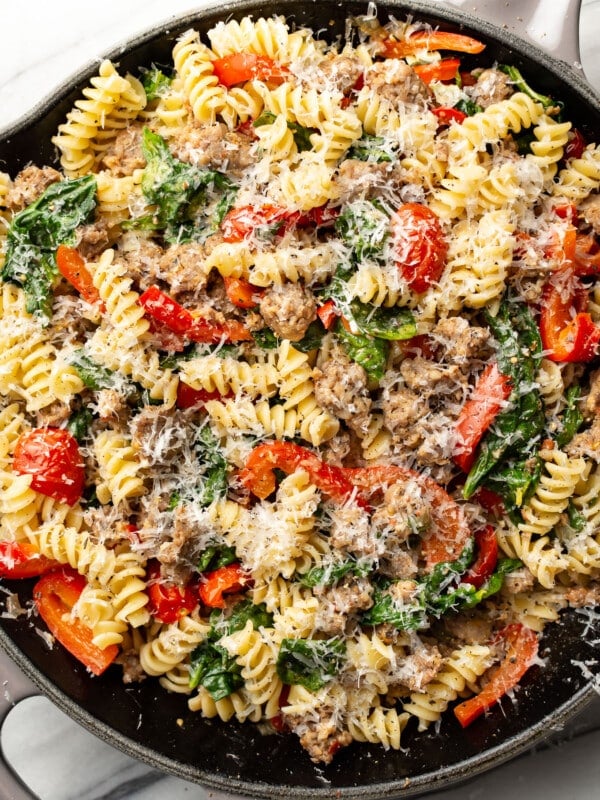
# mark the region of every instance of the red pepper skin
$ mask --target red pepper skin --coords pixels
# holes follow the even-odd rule
[[[94,285],[92,275],[88,270],[82,257],[76,249],[61,244],[57,249],[56,258],[58,269],[61,274],[79,293],[84,300],[89,303],[96,303],[100,301],[100,296],[98,291]]]
[[[248,309],[255,308],[265,290],[260,288],[241,278],[225,277],[223,279],[227,296],[230,302],[238,308]]]
[[[600,327],[595,324],[590,315],[584,310],[587,304],[587,291],[581,282],[569,268],[558,272],[547,282],[543,290],[540,317],[540,332],[543,345],[549,359],[558,363],[587,362],[592,360],[597,354],[600,341]]]
[[[203,579],[199,586],[199,597],[204,605],[211,608],[224,608],[226,603],[224,595],[241,591],[252,584],[252,580],[239,563],[233,563],[203,574]]]
[[[212,65],[214,73],[222,85],[228,87],[254,79],[266,81],[278,85],[284,82],[289,75],[289,71],[275,60],[267,56],[250,53],[234,53],[212,61]]]
[[[326,330],[330,330],[334,325],[339,315],[337,308],[333,299],[330,299],[318,307],[316,312],[319,319]]]
[[[189,586],[182,587],[164,580],[160,574],[160,565],[158,561],[151,561],[148,567],[147,574],[147,591],[149,599],[148,610],[155,619],[166,624],[170,624],[191,613],[198,603],[197,593]]]
[[[465,473],[469,471],[473,463],[477,446],[508,398],[512,388],[510,379],[499,370],[498,366],[495,362],[488,365],[481,374],[471,396],[462,408],[455,426],[455,436],[456,442],[453,460]]]
[[[85,472],[84,465],[77,441],[67,430],[49,427],[34,429],[22,434],[17,442],[13,462],[13,470],[19,474],[32,474],[31,488],[58,501],[73,505],[81,498],[85,483]]]
[[[175,333],[192,341],[216,344],[224,340],[229,343],[247,340],[252,338],[250,333],[243,324],[235,320],[229,320],[222,324],[211,323],[201,318],[196,318],[187,310],[156,286],[152,285],[139,298],[141,304],[149,316]]]
[[[565,159],[581,158],[586,147],[587,143],[584,136],[579,129],[575,128],[570,133],[569,141],[565,147]]]
[[[119,649],[115,644],[102,649],[92,643],[92,631],[78,619],[69,616],[86,585],[86,579],[68,566],[43,575],[35,585],[33,595],[38,612],[55,638],[76,658],[94,674],[100,676],[118,656]]]
[[[432,111],[439,121],[440,125],[448,125],[453,122],[456,122],[460,124],[466,119],[468,115],[458,109],[451,107],[438,107],[432,109]]]
[[[317,455],[306,448],[291,442],[276,441],[258,445],[250,454],[244,467],[240,473],[240,478],[244,486],[257,497],[264,499],[273,493],[276,487],[275,468],[289,474],[299,469],[305,470],[309,475],[312,482],[322,491],[337,502],[343,503],[356,493],[356,488],[346,474],[347,470],[323,462]],[[367,505],[358,496],[357,503]]]
[[[393,216],[391,221],[394,257],[398,268],[412,290],[418,293],[424,292],[434,283],[438,281],[445,267],[447,250],[448,248],[439,219],[429,207],[416,203],[406,203],[399,208]]]
[[[416,481],[421,488],[432,512],[432,529],[430,534],[422,540],[421,554],[425,561],[425,571],[430,572],[436,564],[455,560],[460,556],[472,536],[461,508],[448,494],[445,490],[430,477],[409,469],[393,465],[382,465],[370,467],[344,469],[345,474],[364,494],[366,490],[376,491],[397,481]]]
[[[421,357],[430,360],[435,360],[438,354],[438,345],[434,338],[427,334],[419,334],[409,339],[398,342],[403,355],[408,358]]]
[[[481,53],[487,45],[478,40],[463,34],[459,34],[437,30],[417,31],[403,41],[396,41],[389,39],[383,41],[383,56],[400,58],[417,53],[422,50],[432,51],[439,50],[446,50],[471,54]]]
[[[284,684],[279,695],[278,704],[280,710],[278,714],[273,717],[269,718],[269,721],[277,733],[284,733],[288,728],[286,720],[284,716],[281,712],[281,709],[288,704],[289,695],[291,686]]]
[[[500,636],[506,643],[506,655],[498,667],[491,673],[489,681],[481,692],[475,696],[461,703],[454,708],[454,713],[462,727],[466,727],[495,704],[511,689],[516,686],[532,664],[538,653],[538,639],[535,632],[520,623],[510,625],[501,632]]]
[[[177,389],[177,397],[176,404],[179,409],[186,409],[200,407],[210,400],[221,400],[225,398],[232,397],[233,393],[229,392],[225,395],[221,395],[218,390],[210,391],[203,389],[197,390],[180,380]]]
[[[493,573],[497,565],[499,549],[494,527],[489,525],[482,530],[475,532],[475,540],[477,551],[477,556],[475,561],[463,577],[461,582],[468,583],[479,589],[486,582]]]
[[[505,507],[502,497],[495,492],[481,485],[472,499],[478,502],[480,506],[490,514],[496,517],[502,517],[505,513]]]
[[[231,209],[225,216],[221,223],[221,231],[225,242],[239,242],[251,236],[257,228],[274,226],[286,222],[292,212],[282,207],[269,204],[257,207],[248,205]]]
[[[1,541],[0,546],[0,577],[8,579],[25,579],[42,575],[51,570],[60,566],[59,562],[42,555],[34,544],[26,541],[17,542]]]
[[[460,58],[444,59],[436,63],[417,65],[413,67],[414,72],[419,76],[424,83],[429,84],[434,80],[445,81],[451,81],[455,79],[460,68]]]

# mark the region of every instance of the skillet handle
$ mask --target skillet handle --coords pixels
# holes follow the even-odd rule
[[[23,699],[39,694],[39,690],[21,671],[0,646],[0,731],[9,712]],[[19,778],[4,758],[4,753],[0,744],[0,794],[1,800],[39,800]]]
[[[500,28],[506,29],[522,39],[528,40],[559,60],[567,62],[571,67],[581,71],[579,39],[579,20],[582,0],[514,0],[507,2],[496,0],[479,0],[474,5],[473,0],[444,0],[445,3],[459,8]]]

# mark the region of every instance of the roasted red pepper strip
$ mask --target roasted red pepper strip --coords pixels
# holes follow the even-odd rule
[[[333,299],[330,299],[318,307],[316,312],[319,319],[327,331],[330,330],[335,323],[339,314]]]
[[[255,308],[265,290],[251,284],[251,283],[242,278],[224,277],[223,279],[227,296],[230,302],[237,307],[245,309]]]
[[[494,420],[509,396],[512,388],[510,379],[499,370],[498,366],[495,362],[488,365],[481,374],[471,396],[463,406],[455,426],[455,447],[453,457],[454,462],[465,472],[469,472],[475,458],[475,451],[483,436]]]
[[[426,571],[431,571],[436,564],[456,560],[461,554],[471,538],[471,534],[461,508],[438,483],[428,476],[419,473],[413,470],[393,465],[383,465],[370,467],[343,469],[346,475],[365,495],[365,490],[377,491],[392,484],[396,481],[415,481],[421,488],[431,510],[432,518],[432,527],[430,533],[422,540],[421,553],[425,561]]]
[[[156,286],[150,286],[140,297],[140,302],[149,316],[174,332],[192,341],[205,343],[234,342],[248,340],[252,338],[247,328],[241,323],[234,320],[229,320],[221,324],[212,323],[200,318],[196,318],[187,310]]]
[[[579,129],[575,128],[570,131],[569,140],[565,147],[565,159],[581,158],[587,145],[585,138]]]
[[[431,109],[441,125],[448,125],[452,122],[462,123],[466,119],[468,115],[456,108],[450,107],[439,107]]]
[[[84,464],[77,441],[68,430],[48,427],[34,429],[22,434],[17,441],[13,462],[13,470],[19,474],[28,474],[32,476],[31,488],[45,495],[73,506],[82,495],[85,483],[85,473]]]
[[[288,475],[302,468],[309,474],[311,482],[335,501],[343,503],[357,493],[355,486],[346,475],[346,470],[323,462],[316,454],[306,448],[291,442],[275,441],[259,445],[251,452],[244,467],[240,473],[241,481],[248,490],[261,499],[265,499],[275,490],[276,484],[275,469],[281,470]],[[360,496],[356,500],[361,504]]]
[[[181,587],[162,578],[160,572],[160,563],[156,561],[151,561],[148,567],[147,574],[147,591],[149,599],[148,609],[152,616],[160,622],[167,624],[175,622],[182,617],[191,613],[198,603],[197,593],[189,586]]]
[[[477,491],[473,498],[484,509],[489,513],[497,517],[500,517],[505,514],[505,508],[503,499],[500,495],[486,487],[481,486]]]
[[[481,53],[487,45],[476,39],[465,35],[436,30],[427,31],[423,30],[415,32],[403,41],[395,41],[391,39],[384,40],[382,56],[402,58],[408,55],[413,55],[418,52],[424,50],[428,51],[443,50],[473,54]]]
[[[225,395],[220,394],[219,390],[210,391],[203,389],[197,390],[180,380],[177,389],[177,397],[176,404],[179,409],[186,409],[199,407],[208,401],[213,400],[222,400],[225,398],[232,397],[233,393],[229,392]]]
[[[0,546],[0,577],[10,579],[23,579],[40,576],[51,570],[60,566],[58,562],[41,554],[35,545],[27,541],[17,542],[1,541]]]
[[[491,673],[489,681],[481,692],[475,696],[461,703],[454,708],[454,713],[462,727],[466,727],[496,703],[509,691],[516,686],[534,661],[538,651],[538,639],[536,633],[522,624],[512,624],[503,630],[500,637],[506,642],[506,654],[499,666]]]
[[[591,361],[597,354],[600,341],[600,327],[595,324],[590,315],[584,310],[587,305],[587,290],[570,268],[556,272],[543,289],[540,317],[540,331],[543,345],[549,359],[559,363]]]
[[[282,207],[269,204],[256,207],[248,205],[231,209],[225,216],[221,223],[221,231],[225,242],[237,242],[249,237],[259,228],[276,226],[285,222],[293,212]]]
[[[396,265],[412,290],[418,293],[424,292],[434,283],[438,281],[445,267],[448,246],[438,217],[429,207],[416,203],[406,203],[401,206],[392,217],[391,224],[392,230],[393,252]]]
[[[64,567],[59,570],[52,571],[43,576],[36,584],[33,594],[34,600],[40,615],[53,635],[67,650],[96,675],[101,675],[110,665],[118,655],[119,649],[115,644],[102,649],[92,643],[92,630],[78,619],[71,617],[71,612],[86,585],[86,579],[70,568]]]
[[[221,608],[225,607],[224,595],[238,592],[250,586],[253,581],[239,563],[232,563],[202,575],[202,581],[199,586],[199,593],[200,599],[205,606],[212,608]]]
[[[460,59],[456,58],[445,59],[433,64],[425,64],[417,65],[413,67],[414,72],[419,76],[424,83],[428,84],[435,80],[444,81],[450,81],[454,80],[460,67]]]
[[[495,530],[492,525],[488,525],[483,529],[474,533],[477,555],[475,561],[471,566],[466,574],[461,579],[463,583],[468,583],[478,588],[482,586],[489,578],[493,573],[497,564],[499,550]]]
[[[288,69],[270,57],[251,53],[235,53],[212,61],[213,71],[221,84],[228,87],[255,79],[261,80],[279,85],[285,81],[290,74]]]
[[[100,301],[100,296],[98,291],[94,285],[92,275],[88,270],[82,257],[76,249],[63,245],[59,245],[56,254],[56,258],[58,269],[61,274],[79,293],[85,301],[92,304]]]

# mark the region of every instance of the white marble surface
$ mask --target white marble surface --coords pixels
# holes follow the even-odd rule
[[[2,23],[0,27],[0,129],[12,122],[76,69],[131,35],[172,15],[198,8],[205,4],[188,0],[106,0],[93,4],[64,0],[50,2],[2,0]],[[147,800],[196,798],[209,800],[211,793],[174,777],[161,774],[111,748],[84,731],[44,698],[37,697],[21,702],[10,714],[2,731],[2,747],[8,759],[42,800]],[[465,787],[441,793],[445,800],[502,800],[526,797],[533,800],[598,800],[600,783],[600,729],[533,755],[528,755],[476,779]],[[589,80],[600,90],[600,54],[597,44],[600,33],[600,0],[584,0],[581,18],[581,59]],[[600,699],[583,717],[588,727],[600,725]],[[0,785],[0,800],[8,800],[8,795]],[[470,10],[476,9],[476,2],[462,4]]]

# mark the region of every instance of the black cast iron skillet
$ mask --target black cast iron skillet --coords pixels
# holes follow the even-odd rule
[[[217,789],[263,798],[360,798],[364,800],[407,797],[442,788],[502,763],[548,735],[585,704],[592,695],[589,676],[595,672],[598,652],[591,643],[600,631],[588,630],[581,615],[569,613],[562,624],[551,626],[541,645],[544,667],[533,666],[521,683],[515,706],[507,699],[488,715],[464,730],[450,717],[439,731],[417,736],[410,726],[404,734],[404,752],[385,751],[377,746],[354,744],[340,752],[331,766],[317,768],[303,752],[294,736],[262,736],[254,725],[203,719],[187,711],[186,698],[166,693],[153,679],[133,688],[123,686],[117,667],[99,679],[91,679],[84,668],[59,646],[49,651],[28,620],[0,620],[0,644],[34,684],[71,716],[101,738],[160,769]],[[391,2],[379,4],[380,19],[389,11],[401,18],[409,14],[447,30],[466,32],[485,40],[488,46],[482,55],[463,62],[468,68],[498,62],[517,65],[538,90],[564,100],[567,114],[592,142],[600,130],[600,100],[576,71],[499,27],[477,20],[459,11],[424,2]],[[168,64],[174,39],[192,25],[204,33],[221,18],[284,13],[291,22],[325,30],[328,36],[343,35],[346,16],[365,13],[367,3],[296,0],[258,3],[244,0],[186,16],[142,36],[109,55],[125,70],[154,62]],[[49,140],[98,66],[95,62],[0,139],[0,167],[13,175],[31,160],[40,165],[54,162],[57,156]],[[9,586],[25,602],[31,595],[31,582],[16,582]],[[15,700],[25,692],[18,677],[9,686]],[[24,798],[15,783],[11,796]],[[580,665],[589,665],[586,678]]]

